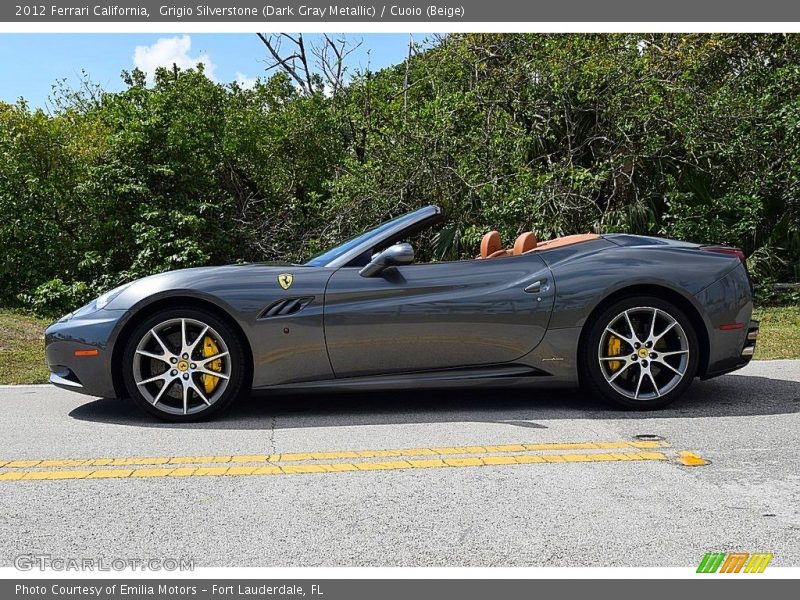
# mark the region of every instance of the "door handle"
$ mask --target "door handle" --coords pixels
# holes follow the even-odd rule
[[[531,293],[539,293],[543,291],[546,291],[550,288],[547,284],[547,279],[538,280],[530,284],[524,288],[524,292]]]

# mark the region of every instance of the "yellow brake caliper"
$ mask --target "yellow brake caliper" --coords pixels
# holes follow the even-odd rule
[[[203,356],[207,358],[219,353],[219,350],[217,345],[211,337],[205,336],[203,343]],[[217,386],[220,380],[220,378],[205,374],[203,376],[203,383],[206,394],[212,393]],[[212,371],[218,372],[222,372],[222,359],[220,358],[208,364],[207,368]]]
[[[610,335],[608,340],[607,349],[609,357],[614,357],[620,355],[621,347],[621,340],[614,335]],[[615,372],[622,367],[623,363],[622,361],[609,361],[608,365],[611,372]]]

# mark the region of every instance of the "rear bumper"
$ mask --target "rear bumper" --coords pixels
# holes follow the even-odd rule
[[[759,321],[754,320],[750,320],[748,325],[744,330],[743,342],[739,343],[739,352],[738,357],[732,357],[727,361],[718,364],[717,368],[713,371],[708,371],[702,379],[707,379],[725,374],[739,369],[747,365],[752,359],[755,352],[759,330]]]
[[[758,322],[751,320],[753,308],[749,277],[743,265],[739,264],[722,278],[706,288],[695,297],[704,314],[708,343],[708,352],[706,365],[701,374],[702,379],[714,377],[743,367],[752,359],[758,334]]]
[[[759,325],[759,321],[751,320],[748,328],[744,346],[742,350],[741,357],[747,359],[747,363],[753,357],[756,347],[757,340],[760,330]]]

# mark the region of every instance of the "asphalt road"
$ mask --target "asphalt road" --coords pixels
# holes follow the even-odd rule
[[[671,408],[648,414],[613,410],[577,393],[546,391],[359,394],[248,399],[219,421],[187,425],[162,424],[142,415],[126,402],[86,397],[48,387],[0,387],[0,565],[9,566],[16,555],[45,553],[58,557],[191,557],[197,566],[696,566],[706,551],[772,552],[774,566],[800,566],[800,361],[755,362],[738,373],[693,385],[689,393]],[[685,450],[711,463],[693,468],[677,462]],[[664,439],[640,443],[636,435],[655,435]]]

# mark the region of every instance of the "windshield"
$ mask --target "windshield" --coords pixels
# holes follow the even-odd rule
[[[421,211],[416,211],[401,216],[386,222],[373,229],[352,238],[339,245],[332,248],[314,257],[305,263],[306,266],[325,266],[337,258],[374,236],[378,236],[388,230],[406,221],[413,221],[417,219],[417,213]]]

